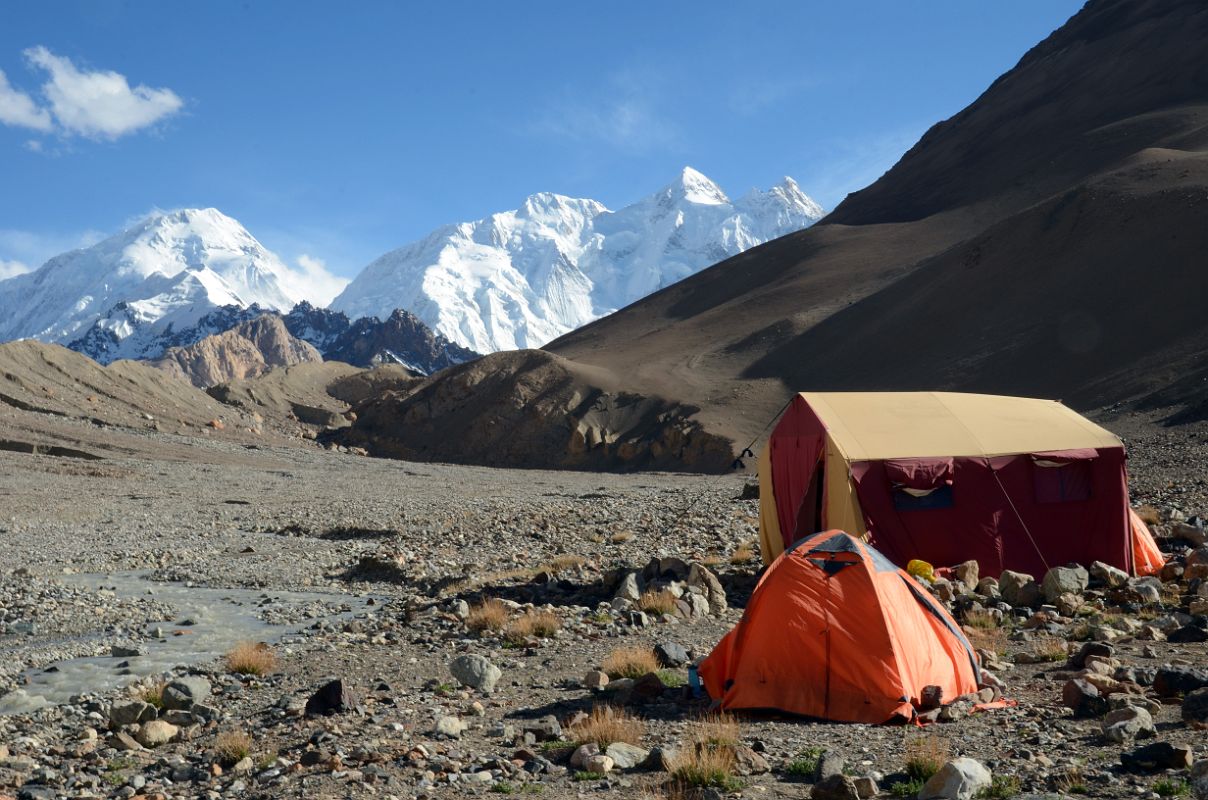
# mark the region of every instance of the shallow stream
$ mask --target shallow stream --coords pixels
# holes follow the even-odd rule
[[[335,624],[363,612],[371,598],[337,594],[249,589],[212,588],[151,581],[144,572],[63,576],[62,582],[130,599],[151,596],[175,609],[175,618],[148,626],[149,638],[135,643],[142,655],[125,657],[108,655],[70,659],[23,673],[24,686],[0,698],[0,715],[30,712],[46,706],[65,703],[74,695],[102,692],[182,666],[190,666],[211,661],[230,651],[236,644],[246,641],[278,643],[323,619]]]

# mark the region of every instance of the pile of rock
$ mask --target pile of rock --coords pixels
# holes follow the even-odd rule
[[[606,577],[605,584],[610,588],[613,598],[611,605],[615,609],[629,611],[636,615],[647,613],[638,608],[644,594],[650,592],[666,592],[675,598],[674,616],[688,621],[712,615],[717,616],[724,614],[728,607],[726,593],[718,577],[700,562],[689,562],[676,557],[653,558],[641,569],[616,569]]]

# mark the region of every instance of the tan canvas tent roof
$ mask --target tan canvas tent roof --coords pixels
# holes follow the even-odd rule
[[[848,462],[900,458],[992,456],[1022,453],[1122,446],[1119,438],[1056,401],[1002,396],[938,392],[811,392],[800,394],[815,411]]]

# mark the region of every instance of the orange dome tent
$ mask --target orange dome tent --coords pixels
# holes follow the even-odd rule
[[[773,710],[827,720],[882,724],[896,717],[911,719],[925,686],[940,686],[944,703],[977,690],[978,664],[975,652],[951,615],[916,581],[867,544],[838,530],[815,534],[781,555],[765,572],[748,603],[743,617],[699,666],[699,674],[710,696],[726,709]]]

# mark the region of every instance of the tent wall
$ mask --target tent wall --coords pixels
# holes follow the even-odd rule
[[[769,564],[784,551],[785,547],[777,513],[775,491],[772,478],[771,457],[771,447],[764,447],[758,462],[759,493],[760,503],[760,544],[763,563]]]

